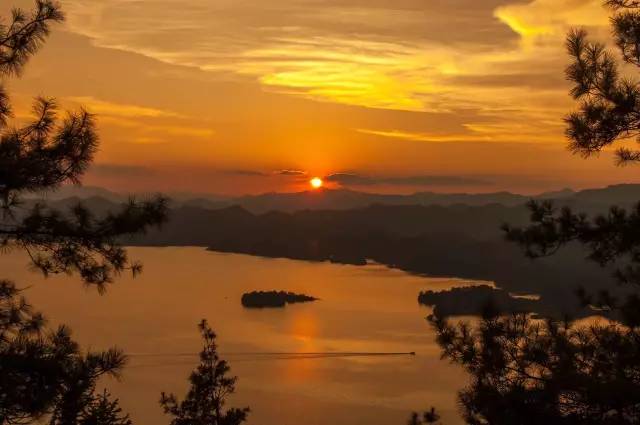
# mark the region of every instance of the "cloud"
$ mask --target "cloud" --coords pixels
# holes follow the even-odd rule
[[[469,141],[489,141],[492,139],[486,135],[482,136],[475,136],[468,134],[433,134],[395,130],[383,130],[361,129],[355,130],[360,133],[370,135],[382,137],[414,141],[433,142],[446,142]]]
[[[556,110],[555,119],[547,118],[545,113],[538,113],[534,110],[523,113],[516,111],[510,111],[511,115],[520,119],[504,121],[500,118],[508,112],[497,111],[486,111],[484,116],[476,122],[470,121],[462,125],[462,130],[433,133],[396,130],[355,129],[359,133],[386,138],[433,143],[474,142],[524,143],[541,142],[556,143],[559,139],[558,135],[562,132],[564,123],[559,117],[563,116],[564,110]]]
[[[603,0],[535,0],[525,4],[513,4],[498,7],[494,13],[495,17],[506,24],[515,32],[520,35],[524,43],[530,43],[547,38],[563,38],[570,27],[583,26],[595,27],[608,25],[608,19],[607,10],[602,7]]]
[[[89,173],[94,176],[99,177],[132,177],[130,178],[147,176],[157,174],[157,171],[145,166],[121,164],[103,163],[98,163],[91,166]]]
[[[275,177],[279,176],[290,177],[299,177],[306,176],[307,172],[302,170],[290,169],[283,169],[270,172],[261,171],[257,170],[251,170],[241,169],[237,170],[229,170],[224,173],[244,176],[255,177]]]
[[[318,150],[337,157],[347,150],[335,147],[344,141],[348,151],[383,151],[376,146],[396,146],[396,141],[439,143],[444,142],[563,143],[563,116],[574,107],[563,72],[567,61],[562,40],[568,27],[582,25],[601,30],[607,28],[607,11],[601,7],[601,0],[463,0],[436,2],[413,0],[167,0],[126,1],[120,0],[64,0],[70,32],[87,36],[93,45],[135,53],[177,67],[161,66],[206,80],[229,82],[238,86],[255,88],[266,98],[248,114],[233,108],[237,99],[251,99],[243,92],[237,96],[206,89],[215,99],[234,98],[216,119],[216,143],[211,143],[210,152],[230,151],[235,159],[242,146],[258,146],[260,124],[239,128],[238,121],[269,115],[262,104],[280,102],[281,116],[308,114],[299,122],[311,122],[307,110],[331,111],[318,114],[324,134],[317,137]],[[129,140],[139,143],[156,143],[193,138],[205,143],[214,133],[205,126],[172,126],[166,129],[158,128],[131,135]],[[299,163],[302,149],[280,147],[290,143],[290,127],[275,120],[264,134],[276,141],[270,151],[301,167],[317,168],[311,158]],[[331,166],[346,169],[362,167],[348,157]],[[347,108],[301,102],[289,97],[361,107]],[[403,166],[381,165],[381,172],[402,172]],[[392,156],[406,162],[414,161],[399,148]],[[501,168],[513,167],[493,146]],[[354,145],[372,141],[366,148],[357,150]],[[260,166],[277,163],[272,156]],[[137,114],[159,113],[133,109]],[[332,111],[349,111],[346,117]]]
[[[306,176],[308,172],[301,170],[296,170],[284,169],[274,172],[278,175],[285,176]]]
[[[225,171],[225,175],[226,174],[242,176],[255,177],[268,177],[269,175],[268,173],[260,172],[262,171],[248,170],[229,170]]]
[[[382,177],[364,176],[353,173],[335,173],[325,177],[325,181],[336,183],[343,186],[364,186],[381,185],[404,186],[419,186],[423,187],[442,186],[484,186],[492,184],[492,182],[473,177],[461,176],[435,175],[420,175],[410,176]]]
[[[375,181],[367,177],[361,176],[356,174],[348,173],[334,173],[323,178],[327,182],[337,183],[345,186],[354,185],[369,185],[376,184]]]
[[[147,144],[165,143],[175,140],[176,137],[187,137],[197,139],[210,139],[216,134],[215,130],[201,127],[202,123],[197,126],[190,122],[186,123],[181,122],[173,124],[161,123],[157,124],[148,122],[140,117],[127,118],[123,116],[99,116],[99,123],[109,124],[115,127],[119,127],[127,130],[128,134],[126,141],[130,143]]]
[[[116,103],[106,101],[87,96],[81,97],[71,97],[66,100],[83,105],[89,111],[96,114],[114,117],[122,117],[129,118],[133,117],[156,118],[178,118],[183,116],[174,112],[147,107],[135,105]]]
[[[176,112],[144,106],[107,101],[90,96],[65,97],[65,101],[80,105],[92,113],[97,115],[99,124],[107,124],[127,130],[125,142],[140,144],[158,144],[170,142],[178,137],[182,138],[187,137],[197,139],[209,139],[215,135],[215,131],[209,128],[202,128],[202,121],[195,125],[194,120]]]
[[[317,100],[374,108],[447,113],[470,108],[483,112],[485,107],[507,107],[518,110],[539,106],[546,99],[536,90],[532,91],[526,78],[533,70],[561,75],[564,55],[561,39],[569,25],[606,25],[606,13],[601,6],[601,0],[536,0],[525,3],[515,0],[462,0],[454,2],[426,2],[422,0],[304,0],[273,0],[268,2],[251,0],[192,0],[187,4],[182,0],[123,1],[119,0],[65,0],[70,30],[90,37],[99,46],[127,50],[169,63],[258,81],[270,91]],[[498,79],[506,74],[514,83],[500,93],[480,81],[484,77]],[[542,77],[534,81],[537,89],[550,90]],[[554,96],[565,96],[557,90]]]

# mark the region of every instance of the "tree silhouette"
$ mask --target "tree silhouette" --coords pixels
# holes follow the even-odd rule
[[[132,423],[127,415],[123,415],[122,410],[119,406],[117,400],[112,401],[108,392],[105,389],[104,393],[99,396],[94,398],[88,406],[84,415],[79,422],[79,425],[100,425],[104,424],[115,425],[132,425]]]
[[[226,398],[235,392],[235,385],[237,378],[227,376],[230,370],[226,361],[220,359],[217,352],[216,335],[204,319],[199,325],[199,330],[205,343],[200,354],[200,364],[192,373],[189,379],[191,386],[184,400],[179,402],[175,395],[162,393],[160,403],[166,414],[172,416],[171,425],[238,425],[246,421],[249,412],[248,408],[239,409],[235,408],[225,410]]]
[[[504,225],[507,240],[519,244],[528,257],[537,258],[554,254],[568,244],[579,244],[587,248],[589,260],[612,269],[613,281],[626,286],[628,295],[619,300],[608,292],[591,294],[581,291],[577,294],[585,304],[617,320],[591,325],[536,319],[524,314],[503,316],[489,306],[476,327],[464,322],[454,324],[438,317],[430,317],[445,358],[464,367],[472,377],[469,386],[459,393],[459,404],[467,424],[633,424],[640,423],[640,269],[640,204],[629,212],[614,206],[607,214],[592,218],[567,208],[556,209],[551,202],[530,202],[531,224],[525,229]],[[640,140],[640,84],[622,76],[614,56],[602,44],[589,41],[584,30],[575,30],[567,36],[567,49],[573,60],[566,72],[567,78],[575,84],[570,94],[580,103],[579,109],[566,118],[569,147],[572,152],[588,157],[615,143],[624,143],[616,152],[618,166],[640,161],[640,151],[628,147],[628,139]],[[626,63],[640,67],[640,2],[633,0],[609,0],[604,3],[613,10],[612,24],[615,41]]]
[[[640,421],[640,334],[619,324],[580,326],[565,322],[534,320],[524,314],[505,316],[487,312],[482,318],[477,328],[465,323],[455,325],[435,317],[430,318],[437,331],[437,340],[443,349],[443,356],[464,367],[471,375],[471,382],[458,396],[464,419],[469,424],[538,424],[542,423],[567,424],[631,424]]]
[[[166,200],[161,197],[150,201],[138,203],[132,201],[117,212],[99,218],[80,203],[64,214],[37,203],[29,212],[22,209],[21,194],[54,190],[65,183],[78,183],[92,162],[98,145],[98,138],[95,128],[95,118],[85,110],[70,113],[58,120],[56,103],[54,99],[38,98],[33,107],[34,120],[22,128],[7,127],[6,121],[11,112],[7,93],[0,87],[0,205],[2,212],[0,218],[0,248],[24,248],[31,257],[35,266],[46,274],[78,272],[85,283],[95,285],[103,291],[105,284],[112,282],[114,275],[128,269],[134,272],[140,271],[140,265],[129,261],[125,251],[118,243],[118,239],[127,235],[143,232],[150,226],[162,224],[167,216]],[[0,26],[0,76],[19,75],[30,56],[38,50],[49,33],[51,23],[62,21],[63,15],[57,2],[46,0],[37,0],[35,10],[30,14],[18,9],[13,11],[11,24]]]
[[[94,392],[97,381],[102,376],[118,376],[125,362],[125,357],[119,349],[112,349],[102,352],[82,352],[77,343],[72,340],[70,330],[63,326],[55,330],[45,330],[45,321],[41,314],[35,312],[11,282],[1,281],[0,286],[0,424],[27,424],[44,415],[51,415],[50,425],[76,424],[84,418],[90,418],[99,401]],[[105,425],[112,424],[104,421],[94,423]]]
[[[435,408],[431,408],[431,410],[422,414],[422,415],[414,412],[408,422],[408,425],[420,425],[439,424],[440,416],[436,412]]]
[[[54,190],[67,182],[77,184],[93,160],[98,144],[94,116],[83,110],[68,113],[58,120],[56,102],[52,99],[40,98],[35,101],[33,122],[23,127],[10,127],[8,122],[12,112],[7,92],[0,86],[0,250],[23,249],[30,255],[34,266],[46,275],[77,272],[85,283],[103,291],[118,273],[128,269],[137,274],[142,266],[129,260],[119,241],[123,236],[143,232],[151,226],[161,225],[166,217],[166,200],[162,198],[140,203],[132,201],[117,212],[98,217],[80,203],[67,212],[54,211],[41,204],[26,209],[21,198],[23,194]],[[12,282],[0,281],[0,424],[28,424],[46,418],[51,425],[93,424],[98,425],[130,425],[127,415],[122,415],[116,401],[111,401],[107,393],[96,394],[97,380],[104,376],[118,376],[125,362],[125,355],[116,348],[101,352],[83,352],[66,327],[48,331],[42,315],[35,312]],[[0,78],[19,76],[31,56],[39,50],[49,33],[51,24],[62,21],[64,17],[57,1],[37,0],[33,12],[14,9],[8,23],[0,21]]]
[[[566,71],[567,78],[575,84],[570,94],[581,103],[579,110],[566,117],[569,146],[571,150],[584,156],[590,156],[615,143],[627,143],[616,151],[618,166],[640,161],[640,151],[628,147],[629,138],[640,143],[640,83],[623,76],[613,54],[607,50],[604,44],[589,41],[585,30],[574,30],[567,36],[567,50],[573,61]],[[572,243],[579,243],[589,251],[588,259],[604,267],[612,267],[614,279],[635,293],[640,287],[640,202],[630,212],[612,205],[608,213],[591,218],[566,207],[558,209],[550,202],[532,202],[528,203],[531,213],[531,225],[525,228],[504,227],[507,239],[523,247],[527,256],[537,258],[552,255],[563,247]],[[607,0],[604,4],[613,10],[614,14],[611,20],[615,42],[621,53],[624,63],[640,68],[640,3],[632,0]],[[640,298],[634,293],[620,301],[606,292],[594,295],[583,293],[578,294],[586,304],[617,313],[626,324],[632,327],[640,326]]]
[[[637,82],[622,76],[615,58],[602,43],[588,41],[585,30],[575,30],[567,37],[567,49],[574,61],[566,70],[566,77],[575,84],[570,94],[581,103],[579,110],[566,117],[567,127],[566,133],[570,141],[569,147],[574,152],[587,157],[618,141],[625,139],[637,139],[640,134],[640,88]],[[640,23],[640,3],[634,0],[608,0],[604,3],[615,12],[611,20],[615,42],[619,49],[625,62],[635,66],[640,66],[640,35],[638,31]],[[620,147],[617,152],[618,164],[640,161],[640,152],[628,147]]]

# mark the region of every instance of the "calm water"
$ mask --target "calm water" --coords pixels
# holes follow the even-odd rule
[[[469,283],[450,279],[428,279],[377,266],[358,267],[257,258],[208,252],[200,248],[132,248],[131,255],[145,264],[144,274],[133,281],[125,275],[103,296],[83,287],[75,278],[62,277],[46,280],[27,270],[28,260],[18,253],[0,256],[1,276],[13,279],[22,286],[33,285],[26,294],[31,303],[46,314],[52,324],[67,323],[83,345],[99,349],[115,344],[133,355],[121,382],[105,381],[138,425],[153,425],[167,423],[157,403],[161,391],[185,393],[188,374],[197,361],[196,357],[175,356],[181,353],[197,353],[201,347],[195,324],[205,317],[216,330],[221,351],[238,377],[238,392],[231,405],[252,407],[249,424],[269,425],[332,424],[403,425],[412,410],[438,406],[449,424],[458,424],[454,393],[465,384],[465,375],[460,369],[442,360],[432,332],[425,320],[430,311],[418,305],[416,300],[419,290],[457,286]],[[290,306],[280,310],[245,310],[240,305],[240,296],[247,291],[273,289],[305,293],[322,299],[315,303]],[[418,356],[317,356],[265,355],[261,353],[414,352]]]

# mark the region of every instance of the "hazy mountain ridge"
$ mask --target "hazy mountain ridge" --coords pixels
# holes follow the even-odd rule
[[[548,192],[533,196],[522,195],[509,192],[477,193],[448,193],[420,192],[408,195],[379,194],[355,191],[346,189],[324,189],[317,191],[308,191],[292,193],[272,193],[234,197],[202,194],[176,193],[167,195],[172,199],[172,207],[194,207],[208,209],[218,209],[238,205],[253,213],[259,214],[271,211],[292,212],[306,210],[343,210],[367,207],[374,204],[389,205],[434,205],[449,206],[453,205],[482,206],[497,204],[508,206],[516,206],[524,204],[531,199],[544,200],[555,200],[563,205],[578,206],[589,211],[600,210],[614,204],[627,207],[640,199],[640,184],[621,184],[602,188],[574,191],[570,189]],[[36,196],[31,199],[43,199],[50,202],[56,202],[71,198],[88,199],[98,197],[114,202],[125,202],[130,196],[109,191],[103,188],[66,186],[56,192]],[[145,198],[153,195],[148,193],[134,195],[138,198]]]
[[[610,272],[584,260],[586,254],[575,247],[563,251],[554,257],[533,262],[525,257],[519,248],[504,241],[500,228],[502,223],[523,224],[528,221],[528,212],[524,206],[510,207],[495,204],[486,206],[395,206],[375,205],[360,209],[336,211],[302,211],[294,213],[277,212],[254,214],[239,206],[217,210],[193,208],[179,208],[172,211],[171,220],[163,229],[127,242],[136,245],[207,245],[213,251],[309,261],[328,261],[345,264],[364,265],[369,260],[408,272],[438,277],[454,277],[495,282],[497,286],[514,293],[541,295],[536,311],[582,314],[582,309],[573,294],[580,285],[594,291],[610,286]]]
[[[504,241],[500,226],[504,223],[523,225],[529,221],[529,213],[524,204],[529,198],[510,194],[462,195],[417,194],[412,196],[370,195],[348,191],[324,191],[298,194],[270,195],[243,198],[243,204],[214,209],[197,202],[174,203],[169,221],[163,228],[126,241],[130,245],[151,246],[204,246],[214,251],[311,261],[331,261],[337,263],[363,265],[369,260],[409,272],[428,275],[490,281],[508,292],[542,295],[537,310],[547,312],[563,312],[584,313],[572,293],[580,286],[595,291],[610,286],[610,272],[585,261],[586,254],[575,247],[562,251],[558,256],[533,262],[525,257],[517,247]],[[640,185],[625,185],[577,192],[560,191],[566,197],[557,201],[558,205],[570,205],[581,211],[602,212],[611,204],[630,206],[634,199],[640,199]],[[118,208],[118,203],[99,197],[84,199],[72,198],[49,202],[52,207],[66,210],[81,200],[99,214]],[[324,209],[320,208],[345,197],[344,206],[355,199],[359,202],[378,201],[360,208]],[[267,205],[278,206],[284,210],[257,213],[249,210],[263,210]],[[444,295],[438,298],[441,308],[453,309]],[[427,205],[401,204],[420,197]],[[465,205],[460,202],[465,199],[481,205]],[[507,205],[493,202],[499,195]],[[285,211],[305,205],[305,210]]]

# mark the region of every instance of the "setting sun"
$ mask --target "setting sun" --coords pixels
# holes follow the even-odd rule
[[[311,186],[315,189],[318,189],[322,187],[323,186],[323,182],[321,178],[315,177],[310,182]]]

